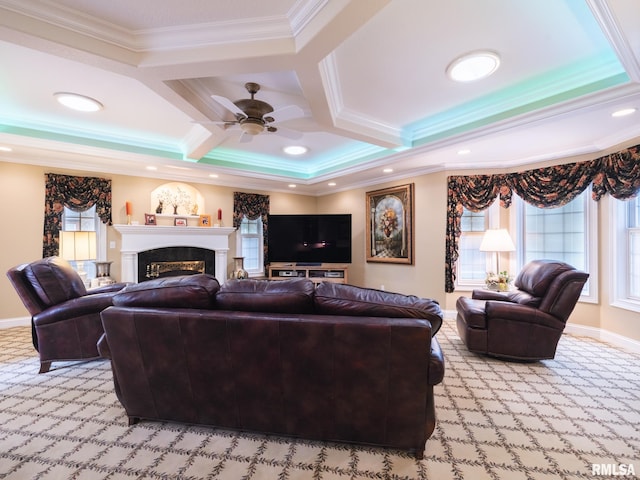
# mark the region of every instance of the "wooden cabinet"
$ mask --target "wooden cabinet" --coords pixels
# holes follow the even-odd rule
[[[333,264],[325,263],[317,265],[303,265],[288,263],[271,263],[268,268],[268,278],[271,280],[280,280],[294,278],[308,278],[315,282],[321,282],[325,281],[337,283],[348,283],[348,264]]]

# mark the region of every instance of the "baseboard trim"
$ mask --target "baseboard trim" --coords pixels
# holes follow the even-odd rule
[[[31,321],[30,317],[17,317],[19,318],[0,319],[0,329],[4,329],[9,328],[21,326],[31,326]]]
[[[629,338],[603,329],[569,323],[566,326],[564,332],[571,335],[590,337],[636,353],[640,353],[640,342]]]

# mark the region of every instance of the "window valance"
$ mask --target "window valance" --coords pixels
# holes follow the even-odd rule
[[[268,262],[268,250],[267,246],[268,222],[268,217],[270,206],[270,197],[265,195],[250,193],[234,192],[233,226],[238,229],[245,215],[249,220],[254,220],[261,218],[262,222],[263,236],[263,257],[265,266]]]
[[[102,222],[108,225],[112,225],[112,199],[111,180],[94,177],[83,177],[53,174],[45,174],[45,207],[43,241],[43,258],[50,256],[58,255],[59,249],[59,233],[62,227],[62,217],[65,207],[75,211],[84,211],[96,205],[96,212]]]
[[[458,242],[461,232],[461,218],[464,208],[476,212],[489,208],[498,197],[502,207],[507,208],[511,205],[513,192],[525,201],[539,208],[549,208],[558,207],[570,202],[591,185],[593,200],[598,201],[607,193],[619,200],[629,199],[637,195],[640,188],[640,144],[594,160],[540,168],[514,173],[487,175],[455,176],[448,177],[448,192],[445,267],[445,291],[449,293],[454,291],[456,274],[455,268],[458,257]]]

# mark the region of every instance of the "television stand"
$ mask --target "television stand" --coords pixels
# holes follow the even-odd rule
[[[348,264],[337,264],[329,263],[309,264],[276,262],[278,263],[271,263],[268,268],[268,278],[271,280],[282,280],[294,278],[307,278],[311,280],[315,283],[319,283],[323,281],[337,283],[348,283]]]

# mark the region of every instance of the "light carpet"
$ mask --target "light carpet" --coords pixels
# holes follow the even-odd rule
[[[39,364],[31,343],[29,327],[0,330],[0,479],[234,479],[321,480],[344,479],[471,479],[545,480],[607,478],[633,469],[640,476],[640,356],[588,338],[563,335],[555,360],[532,363],[511,363],[470,354],[457,336],[454,319],[447,319],[437,336],[446,357],[445,382],[435,387],[437,423],[435,432],[427,442],[424,460],[418,461],[403,452],[148,421],[129,427],[125,413],[114,394],[109,361],[104,360],[84,363],[54,363],[51,372],[37,375]]]

